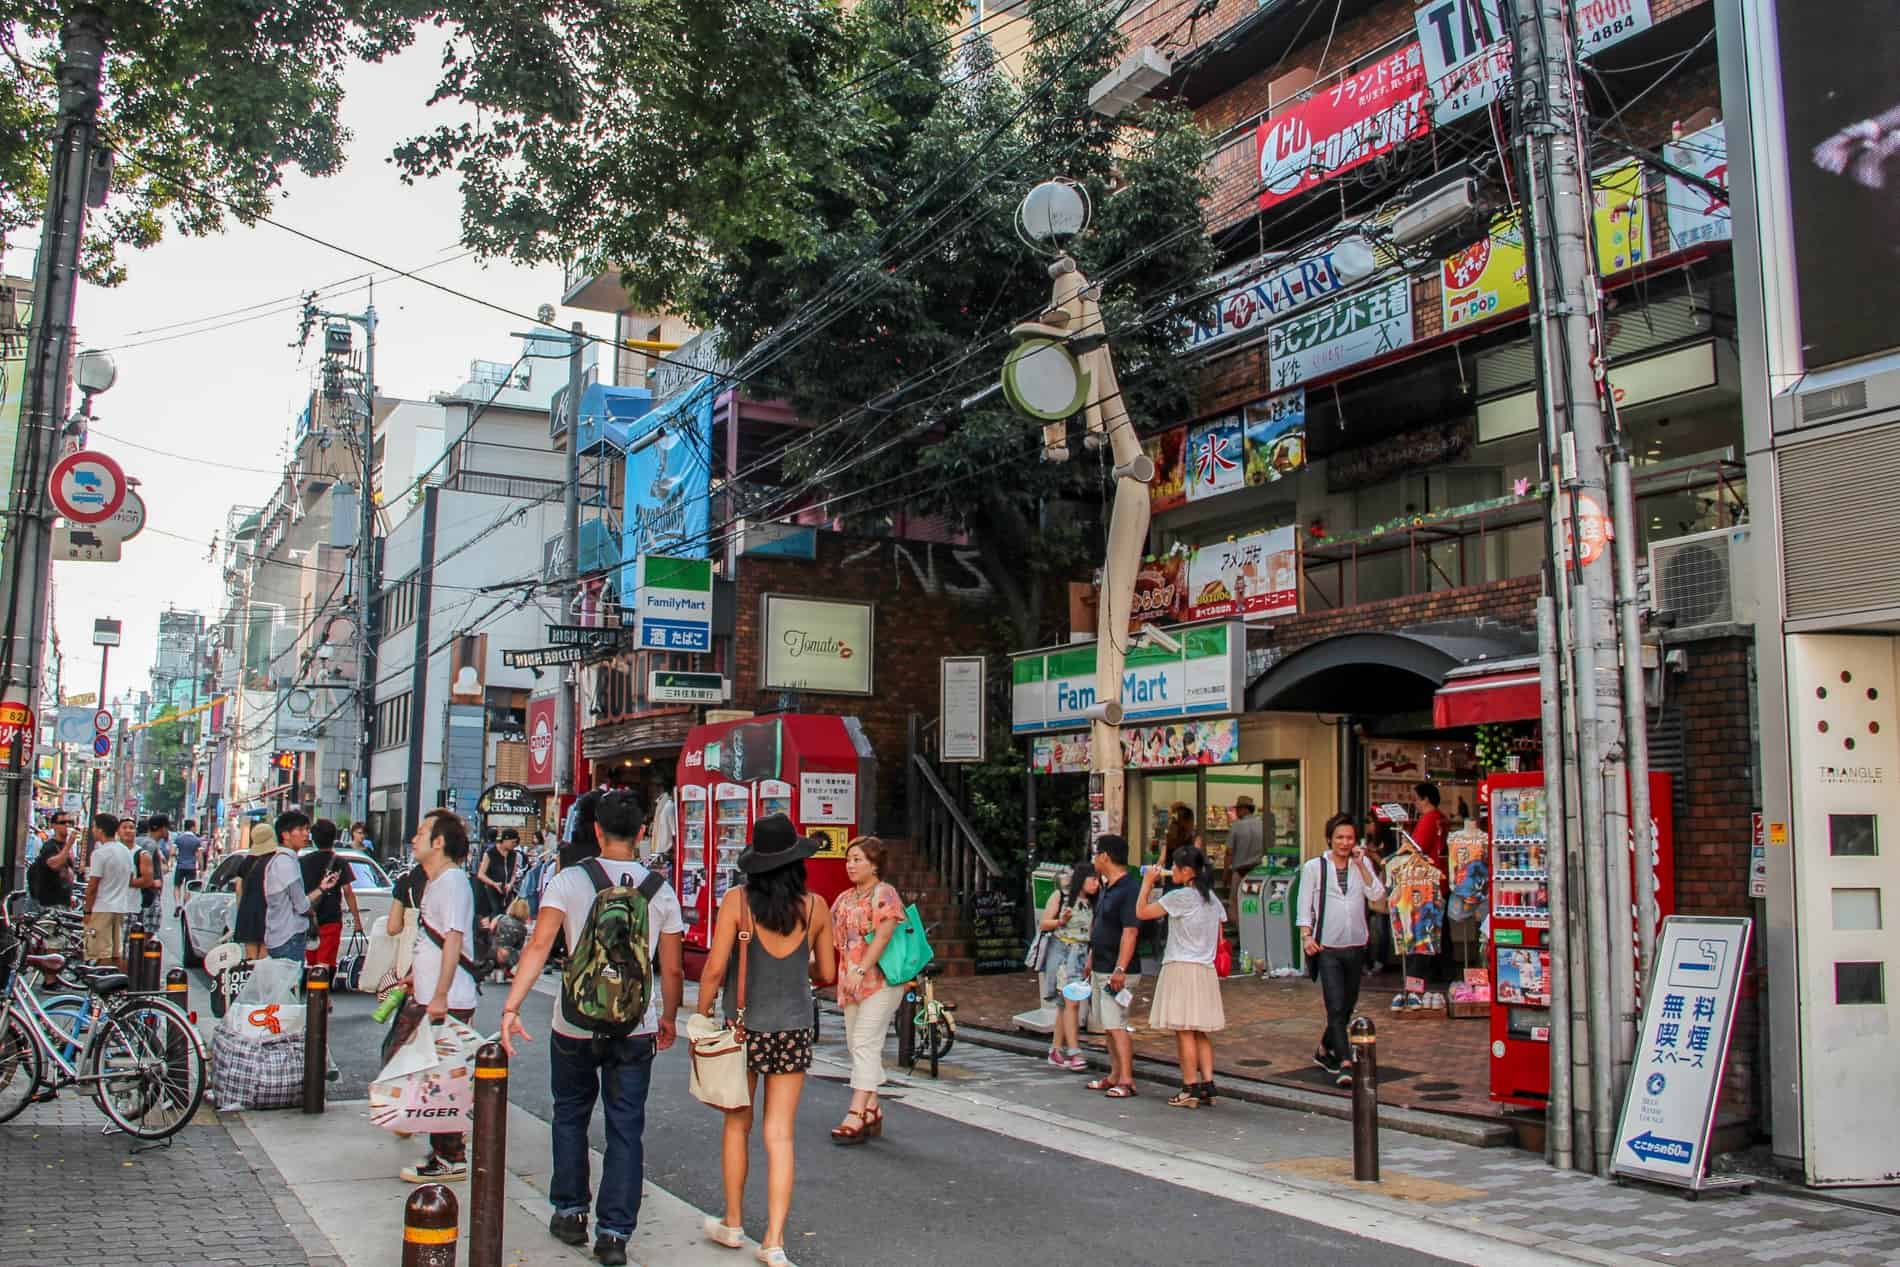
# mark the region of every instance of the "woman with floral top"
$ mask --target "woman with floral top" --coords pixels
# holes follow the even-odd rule
[[[877,963],[906,912],[898,891],[880,879],[887,864],[887,849],[877,837],[860,837],[848,845],[845,868],[852,885],[835,900],[832,917],[840,960],[837,996],[843,1011],[846,1042],[851,1055],[852,1102],[843,1122],[831,1132],[835,1144],[855,1145],[882,1134],[883,1114],[876,1095],[883,1078],[883,1039],[908,982],[887,983]]]

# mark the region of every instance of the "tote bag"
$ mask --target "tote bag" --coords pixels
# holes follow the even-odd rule
[[[744,1021],[749,943],[752,937],[750,910],[741,903],[745,918],[735,943],[734,953],[739,957],[737,991],[732,1021],[722,1024],[708,1015],[696,1013],[688,1018],[686,1032],[690,1057],[689,1090],[696,1099],[712,1107],[729,1112],[751,1107]]]
[[[896,928],[890,941],[879,958],[878,965],[888,985],[899,985],[912,981],[921,969],[933,959],[934,953],[927,939],[917,906],[913,903],[907,906],[903,920]]]

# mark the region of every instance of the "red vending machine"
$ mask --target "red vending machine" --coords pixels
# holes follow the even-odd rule
[[[1488,807],[1491,856],[1490,942],[1493,1001],[1491,1016],[1491,1099],[1526,1108],[1544,1108],[1549,1098],[1550,979],[1549,842],[1543,772],[1489,775],[1480,786],[1480,805]],[[1653,860],[1659,919],[1673,912],[1673,778],[1668,774],[1650,775],[1653,838]],[[1633,927],[1635,905],[1633,890],[1630,897]]]
[[[791,818],[803,836],[822,838],[825,846],[807,864],[810,889],[828,903],[848,886],[844,865],[845,846],[872,823],[876,801],[876,760],[857,718],[828,715],[784,714],[697,726],[688,734],[677,769],[680,828],[674,879],[684,910],[689,973],[697,973],[699,959],[709,947],[716,905],[740,876],[736,864],[758,819],[780,812]]]

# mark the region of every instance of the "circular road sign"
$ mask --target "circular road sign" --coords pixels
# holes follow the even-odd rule
[[[93,716],[93,723],[95,731],[101,733],[109,731],[114,726],[114,716],[111,711],[104,709],[98,709]]]
[[[104,733],[95,734],[92,747],[96,756],[103,757],[109,755],[111,748],[111,741],[110,736]]]
[[[127,485],[123,469],[111,458],[94,450],[82,450],[62,458],[52,471],[49,481],[49,492],[56,511],[70,521],[83,524],[96,524],[112,517],[120,508],[126,497]]]
[[[139,535],[145,526],[146,508],[141,495],[134,489],[127,488],[123,502],[110,517],[96,525],[97,532],[114,537],[122,542],[129,541]]]

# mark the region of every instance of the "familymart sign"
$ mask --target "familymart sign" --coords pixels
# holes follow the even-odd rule
[[[1234,713],[1243,709],[1246,634],[1238,621],[1215,624],[1170,629],[1181,651],[1171,653],[1153,645],[1129,649],[1121,682],[1125,722],[1131,724]],[[1012,730],[1018,734],[1081,729],[1089,725],[1086,712],[1096,702],[1096,644],[1090,643],[1022,653],[1012,657]]]

